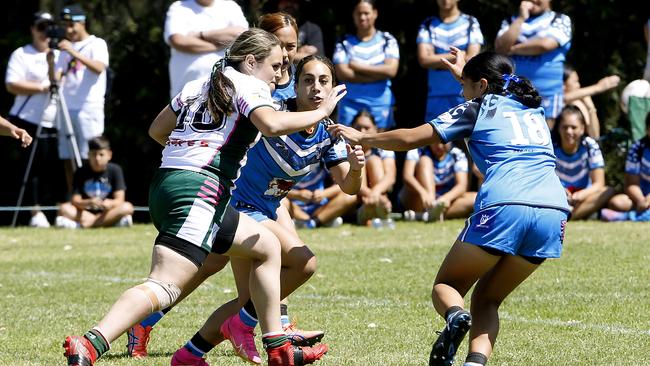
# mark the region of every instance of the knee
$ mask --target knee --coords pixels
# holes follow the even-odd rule
[[[74,206],[69,202],[63,202],[65,203],[61,203],[59,207],[58,214],[64,216],[72,217],[76,216],[76,212],[77,210],[75,206]]]
[[[120,207],[120,213],[125,216],[128,215],[132,215],[134,212],[134,206],[129,202],[124,202]]]
[[[316,257],[310,249],[306,245],[301,247],[297,247],[292,249],[293,253],[292,252],[294,267],[305,278],[310,278],[315,272],[317,268],[317,262]]]

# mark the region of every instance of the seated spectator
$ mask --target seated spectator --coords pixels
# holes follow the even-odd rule
[[[301,59],[309,55],[324,55],[324,44],[322,30],[319,25],[311,21],[315,7],[311,1],[299,0],[278,0],[274,1],[268,1],[265,6],[268,5],[268,9],[272,9],[265,12],[269,13],[278,11],[288,13],[296,19],[299,25],[298,34],[298,48],[293,61],[297,64]]]
[[[403,169],[403,179],[404,185],[400,191],[399,196],[400,201],[407,210],[404,214],[405,219],[410,220],[420,218],[424,221],[433,221],[443,218],[456,218],[467,217],[473,210],[476,192],[467,192],[469,177],[467,157],[459,148],[440,143],[417,149],[410,150],[407,154]]]
[[[608,206],[610,208],[601,210],[601,218],[606,221],[620,221],[624,220],[641,221],[650,221],[650,112],[646,118],[646,136],[633,144],[628,153],[625,169],[625,194],[618,194],[611,199]]]
[[[564,101],[566,105],[574,105],[580,109],[585,119],[587,135],[595,139],[600,138],[600,125],[596,108],[591,97],[594,95],[602,93],[614,88],[620,83],[620,77],[613,75],[602,78],[595,84],[585,87],[581,86],[577,72],[569,65],[565,64],[563,77],[564,83],[563,87],[564,93]]]
[[[343,192],[338,184],[333,184],[326,187],[329,171],[322,165],[315,170],[311,172],[306,176],[289,191],[287,198],[283,200],[283,204],[287,207],[296,224],[296,227],[303,228],[313,228],[321,226],[332,227],[339,227],[343,222],[342,216],[353,209],[355,207],[357,200],[355,195],[349,195]]]
[[[358,200],[361,204],[357,212],[357,224],[369,224],[374,219],[384,220],[384,224],[393,225],[387,221],[392,210],[392,204],[388,196],[396,181],[396,172],[395,153],[377,148],[363,147],[366,158],[365,173],[366,177],[357,196]],[[375,133],[379,131],[372,114],[366,110],[361,110],[352,120],[352,127],[362,132]]]
[[[100,136],[92,139],[88,142],[89,152],[88,164],[77,170],[74,175],[71,201],[61,204],[55,223],[57,227],[72,228],[106,227],[115,226],[132,226],[133,205],[125,200],[125,193],[126,187],[122,170],[120,166],[111,162],[112,152],[109,141],[104,137]]]
[[[613,188],[605,186],[604,159],[598,144],[594,139],[585,135],[585,118],[576,106],[569,105],[564,107],[558,116],[557,127],[560,140],[554,143],[554,150],[556,157],[556,172],[566,191],[568,202],[572,209],[571,220],[585,219],[605,206],[614,194]]]

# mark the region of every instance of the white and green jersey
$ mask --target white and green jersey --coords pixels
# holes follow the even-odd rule
[[[245,163],[247,150],[255,144],[261,134],[249,119],[250,114],[258,107],[267,106],[275,108],[268,85],[253,76],[243,74],[228,66],[224,73],[233,83],[235,87],[232,101],[234,109],[232,114],[222,117],[220,121],[214,121],[207,107],[207,98],[209,78],[203,78],[187,83],[182,90],[170,103],[171,108],[177,116],[177,125],[170,135],[162,154],[161,168],[170,168],[188,170],[202,173],[215,178],[229,189],[237,177],[240,169]]]

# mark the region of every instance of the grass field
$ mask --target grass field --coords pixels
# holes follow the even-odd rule
[[[628,223],[612,224],[588,223],[569,223],[563,258],[547,262],[505,302],[502,308],[501,332],[490,365],[650,365],[650,225]],[[303,328],[320,328],[327,332],[325,339],[332,349],[319,365],[366,365],[377,366],[425,365],[435,333],[444,324],[431,307],[430,288],[437,268],[462,226],[462,221],[450,221],[441,224],[399,223],[394,231],[350,226],[299,232],[319,258],[319,272],[291,298],[290,312]],[[0,229],[0,365],[65,365],[61,344],[67,334],[82,334],[99,320],[122,291],[138,282],[147,274],[155,229],[148,225],[137,225],[131,229],[106,229],[79,231],[48,229]],[[231,272],[225,271],[213,277],[159,323],[154,330],[148,360],[136,361],[125,357],[125,337],[119,338],[98,365],[169,365],[170,355],[194,333],[213,309],[235,295]],[[208,358],[211,365],[245,365],[225,343],[213,349]]]

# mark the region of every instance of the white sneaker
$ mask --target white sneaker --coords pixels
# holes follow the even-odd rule
[[[330,222],[322,226],[333,228],[336,228],[342,226],[343,222],[343,220],[341,216],[337,217]]]
[[[29,226],[39,228],[48,228],[51,226],[43,212],[39,211],[33,215],[30,220],[29,225]]]
[[[403,212],[403,220],[406,221],[415,221],[417,217],[416,214],[416,212],[412,210],[407,210]]]
[[[55,220],[55,226],[58,228],[77,229],[81,227],[81,225],[77,222],[66,217],[62,216],[57,216]]]
[[[134,224],[133,223],[132,215],[125,215],[127,216],[123,216],[115,225],[117,227],[130,227]]]

